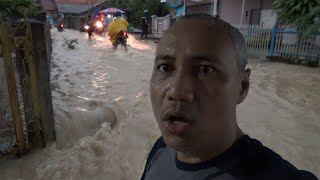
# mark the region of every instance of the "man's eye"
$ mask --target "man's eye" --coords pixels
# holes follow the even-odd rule
[[[173,67],[171,65],[165,64],[161,64],[163,65],[159,65],[158,68],[160,71],[165,73],[172,72],[173,71]]]
[[[205,74],[209,73],[213,71],[213,68],[209,66],[205,65],[201,65],[203,66],[200,66],[200,73]]]

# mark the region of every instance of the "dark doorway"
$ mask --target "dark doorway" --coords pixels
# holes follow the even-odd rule
[[[254,24],[258,25],[260,24],[261,14],[261,9],[252,9],[251,11],[250,24]]]

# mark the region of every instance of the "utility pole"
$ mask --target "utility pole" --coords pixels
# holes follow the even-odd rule
[[[211,0],[211,10],[210,14],[213,16],[214,16],[214,12],[213,14],[214,8],[214,0]]]
[[[242,2],[242,8],[240,20],[240,25],[242,25],[243,21],[244,12],[245,4],[246,1],[244,0]]]
[[[217,10],[218,6],[218,0],[211,0],[211,13],[209,13],[213,16],[219,15],[218,14]]]

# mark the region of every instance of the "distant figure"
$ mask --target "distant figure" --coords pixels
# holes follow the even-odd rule
[[[143,32],[142,33],[141,38],[142,40],[144,35],[146,40],[147,38],[149,24],[148,15],[148,10],[145,10],[144,13],[144,15],[141,19],[141,23]]]
[[[64,27],[64,17],[62,16],[58,18],[57,23],[57,28],[59,32],[62,32]]]
[[[89,27],[88,32],[89,40],[93,39],[92,38],[92,36],[94,29],[94,22],[91,17],[91,15],[88,15],[87,22],[86,23]]]

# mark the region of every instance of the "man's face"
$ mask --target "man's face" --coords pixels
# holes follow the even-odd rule
[[[214,146],[227,140],[235,136],[237,130],[236,117],[236,106],[245,98],[248,88],[248,84],[244,89],[243,82],[245,72],[239,71],[231,39],[223,27],[216,25],[209,27],[206,23],[195,20],[183,20],[177,24],[165,34],[158,44],[152,77],[150,85],[150,93],[154,114],[164,139],[167,144],[178,151],[193,152],[201,151],[210,146]]]

